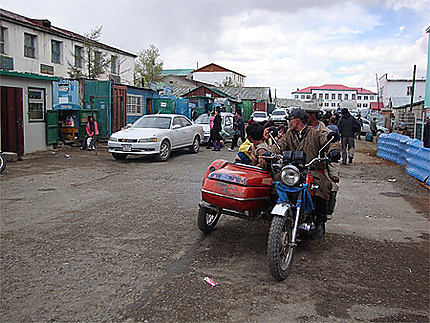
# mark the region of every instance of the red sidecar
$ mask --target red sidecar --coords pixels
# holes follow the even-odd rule
[[[215,160],[209,167],[204,177],[202,189],[202,200],[212,206],[224,209],[228,209],[238,211],[252,211],[265,210],[272,205],[273,201],[272,196],[272,178],[270,174],[257,167],[234,163],[223,160]]]

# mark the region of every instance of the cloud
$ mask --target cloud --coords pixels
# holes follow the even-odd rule
[[[424,10],[428,11],[428,10],[430,6],[430,0],[385,0],[385,7],[390,8],[391,8],[397,11],[403,9],[412,9],[417,11]]]

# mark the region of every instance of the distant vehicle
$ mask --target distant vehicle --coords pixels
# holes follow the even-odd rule
[[[232,113],[226,112],[221,112],[221,119],[222,129],[223,129],[225,133],[224,140],[231,140],[232,138],[233,126],[233,119],[234,115]],[[203,144],[207,144],[209,140],[210,134],[209,116],[206,113],[201,115],[196,119],[194,123],[203,127],[204,135],[204,137],[202,141]]]
[[[254,111],[251,115],[251,116],[255,122],[262,123],[268,122],[269,118],[266,111]]]
[[[126,159],[127,155],[158,155],[159,161],[167,161],[173,149],[189,148],[192,153],[198,153],[200,147],[200,143],[204,135],[202,126],[193,124],[191,120],[184,116],[172,114],[158,114],[156,115],[146,115],[140,118],[129,128],[113,133],[109,139],[108,144],[109,151],[115,159],[122,160]]]
[[[269,120],[274,122],[275,123],[282,123],[287,122],[288,116],[287,111],[284,109],[275,109],[272,113],[269,119]]]
[[[370,121],[366,119],[362,118],[361,120],[363,124],[361,130],[361,134],[365,135],[367,133],[371,133],[370,128]],[[383,133],[389,133],[389,131],[388,129],[377,124],[377,136],[378,136]]]

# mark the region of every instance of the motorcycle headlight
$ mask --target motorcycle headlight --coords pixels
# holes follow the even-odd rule
[[[152,142],[157,142],[157,138],[156,137],[153,137],[149,138],[142,138],[138,140],[139,143]]]
[[[281,172],[281,179],[284,184],[290,186],[294,186],[299,181],[300,177],[300,173],[298,168],[292,165],[288,165],[283,168]]]
[[[118,141],[118,138],[112,137],[112,135],[109,139],[109,141]]]

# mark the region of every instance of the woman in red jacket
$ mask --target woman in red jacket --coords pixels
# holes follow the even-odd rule
[[[94,150],[95,149],[94,145],[95,141],[95,136],[99,134],[97,122],[95,121],[93,116],[89,116],[88,118],[88,122],[86,126],[86,134],[84,139],[82,142],[81,149],[85,149],[86,147],[90,150]]]

